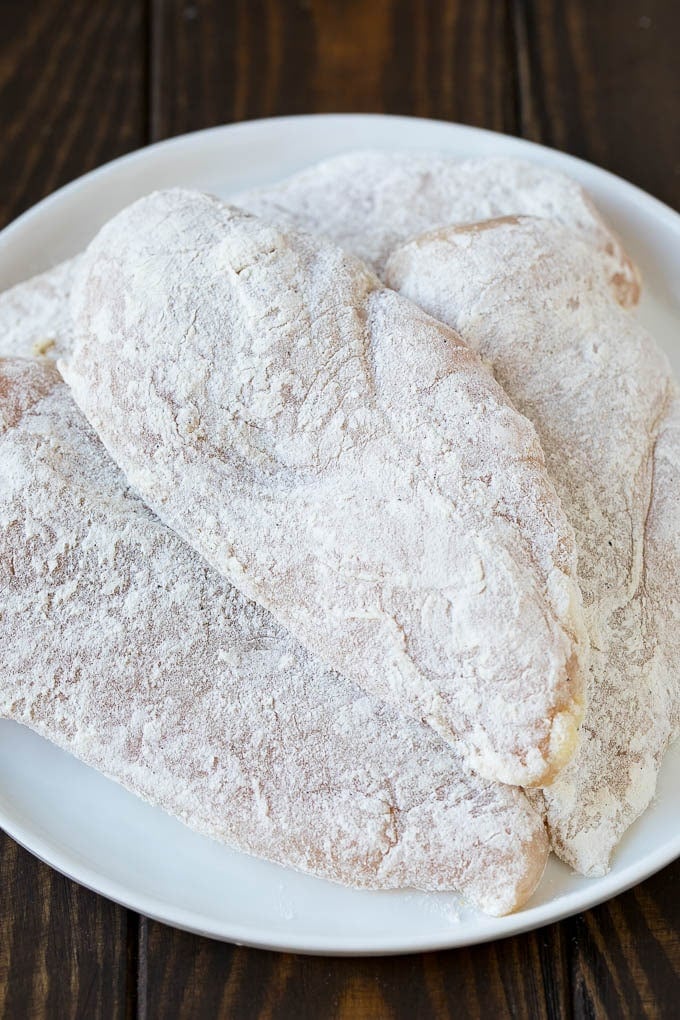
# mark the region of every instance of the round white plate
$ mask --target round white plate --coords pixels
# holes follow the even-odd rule
[[[637,883],[680,855],[680,746],[671,749],[664,764],[655,802],[624,838],[608,876],[586,881],[552,858],[537,893],[519,914],[500,919],[487,918],[466,906],[455,895],[402,892],[376,893],[349,890],[238,854],[196,834],[20,726],[0,720],[0,826],[33,853],[76,881],[140,912],[179,927],[226,940],[289,951],[344,954],[405,952],[472,944],[535,928],[592,906]],[[157,145],[116,161],[72,183],[36,206],[0,234],[0,290],[81,250],[104,221],[134,199],[156,188],[181,184],[227,196],[243,188],[274,181],[318,159],[356,147],[440,149],[462,157],[490,154],[518,155],[563,170],[583,183],[607,218],[618,229],[643,272],[646,288],[640,314],[680,368],[680,216],[633,186],[586,163],[521,140],[453,124],[379,116],[335,115],[264,120],[200,132]]]

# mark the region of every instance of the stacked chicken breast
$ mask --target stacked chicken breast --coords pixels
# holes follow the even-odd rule
[[[550,848],[583,875],[604,874],[620,837],[651,801],[663,753],[680,728],[680,401],[665,358],[634,316],[641,286],[634,266],[577,184],[552,171],[506,158],[459,162],[438,154],[365,152],[334,158],[273,187],[234,197],[231,204],[185,189],[154,193],[120,212],[77,258],[0,296],[0,566],[3,639],[0,660],[0,713],[33,729],[191,826],[238,849],[351,886],[459,891],[483,911],[499,915],[521,907],[540,881]]]

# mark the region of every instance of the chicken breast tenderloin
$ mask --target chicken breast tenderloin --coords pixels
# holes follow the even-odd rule
[[[276,223],[285,229],[298,228],[328,239],[365,260],[380,276],[393,249],[416,235],[447,224],[473,222],[506,215],[525,214],[560,221],[598,249],[606,276],[623,306],[636,305],[640,291],[638,272],[615,234],[603,220],[588,196],[576,181],[542,165],[508,157],[477,158],[462,161],[445,153],[370,150],[345,153],[307,168],[279,183],[242,193],[233,198],[234,203]]]
[[[577,536],[578,568],[592,648],[587,712],[580,751],[544,796],[553,846],[562,858],[586,875],[604,874],[620,837],[653,798],[660,761],[678,724],[680,668],[680,405],[667,360],[641,325],[616,303],[601,274],[598,253],[559,224],[533,219],[511,218],[432,232],[396,250],[386,266],[387,282],[454,327],[491,362],[497,377],[520,410],[536,425],[550,472]]]
[[[528,785],[549,782],[573,753],[581,710],[582,661],[586,653],[580,596],[574,577],[573,535],[549,481],[534,430],[515,410],[479,360],[454,334],[382,285],[359,261],[304,234],[287,233],[204,194],[175,190],[143,198],[113,219],[89,246],[76,277],[71,304],[76,330],[74,353],[61,369],[78,403],[134,486],[163,519],[245,594],[269,609],[303,644],[360,686],[429,724],[461,748],[471,766],[488,778]]]
[[[543,822],[520,791],[467,774],[459,757],[422,724],[411,722],[315,662],[275,621],[206,566],[199,556],[159,522],[130,489],[77,408],[53,367],[29,361],[0,360],[0,579],[3,639],[0,643],[0,715],[22,723],[200,832],[249,853],[351,886],[462,891],[471,902],[493,915],[519,908],[538,883],[548,855]]]

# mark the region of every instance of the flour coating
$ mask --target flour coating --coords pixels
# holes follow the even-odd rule
[[[466,772],[459,756],[423,725],[410,721],[320,665],[263,610],[247,600],[206,565],[199,556],[159,522],[129,488],[51,366],[18,360],[0,360],[0,581],[4,638],[0,643],[0,715],[19,721],[196,830],[243,851],[347,885],[374,888],[414,887],[426,890],[458,890],[487,913],[502,914],[521,906],[539,882],[547,856],[547,839],[542,821],[519,790],[484,781]]]
[[[233,202],[286,228],[302,229],[327,238],[364,259],[381,277],[391,252],[402,243],[433,228],[509,215],[531,215],[561,222],[597,249],[604,272],[620,303],[631,307],[639,301],[640,283],[638,272],[613,230],[604,221],[582,187],[568,176],[535,163],[507,157],[478,158],[461,161],[442,152],[370,151],[350,152],[316,164],[277,184],[235,195]]]
[[[304,645],[361,687],[427,723],[462,749],[472,767],[486,777],[528,786],[550,781],[574,751],[586,651],[571,529],[564,518],[532,425],[517,413],[477,356],[454,334],[381,284],[358,260],[307,235],[284,231],[206,195],[179,190],[157,193],[132,205],[104,227],[82,258],[70,302],[76,329],[74,353],[61,368],[76,400],[134,486],[164,520],[246,595],[271,611]]]
[[[385,269],[388,282],[453,327],[492,364],[495,374],[517,407],[536,425],[551,476],[577,536],[578,569],[591,645],[591,668],[580,751],[543,796],[554,850],[585,875],[604,874],[620,837],[652,800],[661,759],[678,725],[680,642],[680,407],[667,359],[635,317],[619,306],[602,276],[597,252],[558,223],[522,218],[434,231],[396,250]]]

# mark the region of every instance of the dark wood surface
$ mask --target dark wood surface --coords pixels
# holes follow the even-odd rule
[[[62,183],[128,150],[185,131],[250,117],[325,111],[376,111],[455,120],[518,134],[564,149],[611,169],[680,209],[680,5],[674,0],[479,0],[193,0],[0,0],[0,227]],[[680,862],[606,905],[533,933],[480,947],[420,956],[365,960],[310,958],[232,947],[179,932],[123,909],[60,877],[0,833],[0,1017],[282,1018],[369,1017],[678,1017],[680,1013]]]

